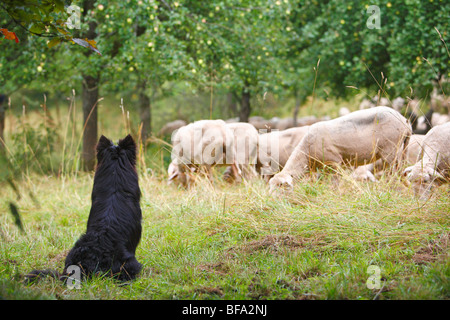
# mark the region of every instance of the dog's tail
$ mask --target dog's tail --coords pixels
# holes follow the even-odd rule
[[[39,281],[48,276],[58,280],[63,280],[62,276],[58,271],[50,269],[47,269],[43,270],[33,270],[24,276],[24,281],[26,285],[31,284],[39,282]]]

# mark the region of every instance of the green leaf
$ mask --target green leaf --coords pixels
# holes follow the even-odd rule
[[[44,33],[45,29],[45,25],[43,23],[37,22],[30,27],[29,31],[36,34],[40,34]]]
[[[61,38],[54,38],[47,43],[48,48],[51,48],[59,44],[62,40]]]

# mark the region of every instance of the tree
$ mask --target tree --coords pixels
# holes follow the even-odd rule
[[[109,3],[105,1],[104,8],[100,13],[105,20],[105,24],[101,29],[114,27],[117,31],[116,40],[120,42],[117,53],[111,61],[108,76],[110,80],[107,86],[112,90],[119,90],[124,87],[133,88],[137,91],[139,104],[138,108],[141,124],[141,141],[145,142],[152,132],[151,109],[152,103],[158,93],[162,93],[162,87],[167,81],[184,78],[184,70],[185,52],[182,43],[173,36],[177,23],[177,15],[170,10],[160,6],[156,2],[146,3],[139,1],[134,0],[124,3]]]
[[[380,28],[368,28],[367,23],[373,13],[366,2],[355,1],[344,1],[330,0],[326,1],[306,0],[293,3],[293,14],[290,19],[295,31],[294,36],[291,41],[285,72],[297,75],[297,80],[291,81],[290,88],[304,96],[309,95],[315,75],[312,69],[320,58],[320,70],[317,80],[319,85],[333,95],[345,97],[354,92],[348,86],[377,91],[386,96],[409,95],[411,87],[419,97],[426,97],[430,93],[434,83],[441,80],[444,75],[448,76],[450,57],[436,30],[441,30],[442,39],[448,38],[448,16],[450,12],[450,5],[437,1],[394,1],[384,0],[376,3],[379,10]],[[425,63],[424,57],[431,63]]]
[[[99,95],[100,78],[101,74],[101,68],[88,69],[84,68],[82,75],[82,84],[83,116],[84,121],[83,140],[83,146],[82,155],[85,169],[89,171],[93,170],[95,165],[95,147],[97,143],[98,131],[98,110],[97,106]],[[95,7],[95,0],[86,0],[83,2],[82,21],[88,26],[83,33],[83,37],[91,39],[95,39],[97,35],[96,31],[97,25],[97,20],[87,18],[90,13],[92,13]],[[92,55],[92,51],[84,51],[85,61]]]
[[[262,95],[269,90],[275,90],[281,74],[278,65],[279,61],[277,55],[284,44],[284,30],[281,28],[287,6],[286,2],[248,1],[229,0],[229,1],[214,1],[210,2],[180,1],[169,10],[176,13],[170,14],[179,21],[179,27],[174,29],[174,36],[185,44],[187,56],[185,76],[199,87],[206,87],[232,93],[240,98],[240,106],[239,115],[240,121],[247,121],[251,113],[251,97],[258,93]]]

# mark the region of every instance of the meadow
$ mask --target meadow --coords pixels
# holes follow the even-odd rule
[[[182,299],[214,300],[355,299],[450,299],[450,265],[449,254],[450,232],[450,188],[447,184],[437,189],[428,201],[418,201],[411,190],[403,184],[398,176],[382,176],[378,183],[354,181],[348,171],[342,170],[338,181],[328,174],[307,178],[295,187],[293,195],[270,196],[267,184],[260,179],[231,186],[221,179],[220,170],[216,172],[214,186],[202,179],[191,190],[183,190],[167,184],[166,168],[170,157],[168,145],[154,140],[145,151],[140,147],[138,166],[142,194],[143,234],[135,256],[144,267],[139,277],[132,282],[122,283],[107,278],[95,277],[83,283],[80,289],[70,289],[62,283],[51,278],[26,286],[22,276],[33,269],[63,269],[65,256],[78,238],[85,230],[90,207],[93,173],[80,170],[80,134],[82,127],[74,104],[58,116],[53,108],[46,116],[44,108],[31,112],[16,113],[8,112],[6,133],[12,185],[2,180],[0,192],[0,297],[6,299]],[[118,107],[100,109],[99,132],[117,141],[128,131],[138,130],[131,117]],[[22,218],[23,232],[14,222],[9,205],[12,201],[17,207]],[[326,114],[337,114],[337,109],[327,109]],[[375,266],[380,273],[373,274],[369,266]],[[372,275],[376,277],[374,287],[370,285]]]

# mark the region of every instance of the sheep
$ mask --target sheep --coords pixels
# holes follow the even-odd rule
[[[359,110],[362,110],[372,108],[376,106],[375,103],[374,103],[370,100],[366,98],[364,98],[361,102],[359,106]]]
[[[350,110],[346,107],[341,107],[339,110],[339,117],[344,116],[350,113]]]
[[[419,159],[422,151],[422,146],[425,135],[413,134],[411,136],[404,152],[403,158],[407,164],[411,165],[416,163]],[[368,181],[376,182],[375,174],[378,173],[378,174],[382,173],[382,169],[383,165],[382,159],[380,159],[375,162],[366,165],[358,166],[352,173],[352,178],[359,181],[370,180]]]
[[[404,99],[400,97],[396,97],[392,102],[392,108],[397,111],[400,112],[403,107],[405,103],[405,99]]]
[[[249,180],[257,176],[255,169],[257,159],[258,141],[259,138],[258,133],[254,126],[248,123],[238,122],[236,123],[227,123],[226,126],[232,131],[234,138],[234,144],[236,160],[236,163],[242,173],[242,178]],[[230,181],[234,178],[232,168],[230,165],[225,171],[223,176],[226,181]]]
[[[224,121],[227,123],[234,123],[239,122],[239,117],[233,117],[235,118],[230,118]]]
[[[413,134],[410,139],[405,151],[405,160],[407,164],[415,164],[420,158],[423,148],[423,142],[425,138],[425,135],[419,134]]]
[[[389,106],[390,104],[390,100],[384,97],[380,97],[377,95],[373,97],[372,100],[375,104],[377,106]]]
[[[233,133],[223,120],[200,120],[180,128],[172,136],[172,143],[173,147],[171,155],[172,161],[168,169],[169,183],[175,182],[189,188],[195,178],[194,173],[204,170],[208,179],[212,182],[211,173],[211,168],[216,165],[230,165],[232,174],[234,178],[240,178],[241,172],[236,163]]]
[[[381,106],[363,110],[359,110],[335,119],[314,124],[309,127],[308,131],[294,150],[282,171],[276,174],[269,182],[271,192],[281,187],[293,188],[293,180],[300,178],[308,171],[314,171],[318,168],[327,165],[335,166],[340,164],[361,165],[383,159],[384,165],[396,164],[398,150],[401,146],[405,149],[412,132],[411,126],[402,115],[390,107]]]
[[[432,127],[440,125],[450,121],[450,116],[446,114],[441,114],[437,112],[433,112],[431,118],[431,125]]]
[[[298,118],[296,122],[295,123],[294,118],[284,118],[280,119],[278,118],[273,118],[271,119],[272,125],[272,129],[284,130],[295,127],[307,126],[320,121],[329,120],[329,117],[325,116],[320,118],[318,118],[314,116],[307,116],[299,118]]]
[[[257,116],[254,116],[250,117],[248,122],[254,126],[257,130],[264,129],[264,130],[268,129],[273,128],[273,122],[270,120],[264,119],[263,117]]]
[[[422,154],[422,158],[413,165],[404,170],[404,174],[412,185],[415,195],[423,199],[427,199],[429,196],[433,188],[447,182],[450,177],[450,122],[434,127],[426,134],[422,144],[423,149]]]
[[[163,126],[159,132],[159,136],[163,136],[172,134],[174,131],[188,124],[187,123],[187,122],[183,120],[176,120],[167,123]]]
[[[259,135],[257,170],[268,180],[270,178],[277,172],[283,168],[288,160],[292,152],[299,143],[308,130],[308,126],[303,126],[301,127],[296,127],[280,131],[272,131],[268,133],[263,133]]]
[[[295,127],[293,118],[284,118],[282,119],[276,118],[277,120],[276,122],[274,117],[271,121],[272,121],[273,125],[272,129],[284,130]]]
[[[378,106],[389,106],[390,104],[390,100],[384,97],[379,98],[378,95],[375,95],[372,99],[368,99],[366,98],[362,100],[359,106],[359,109],[362,110],[372,108]]]

